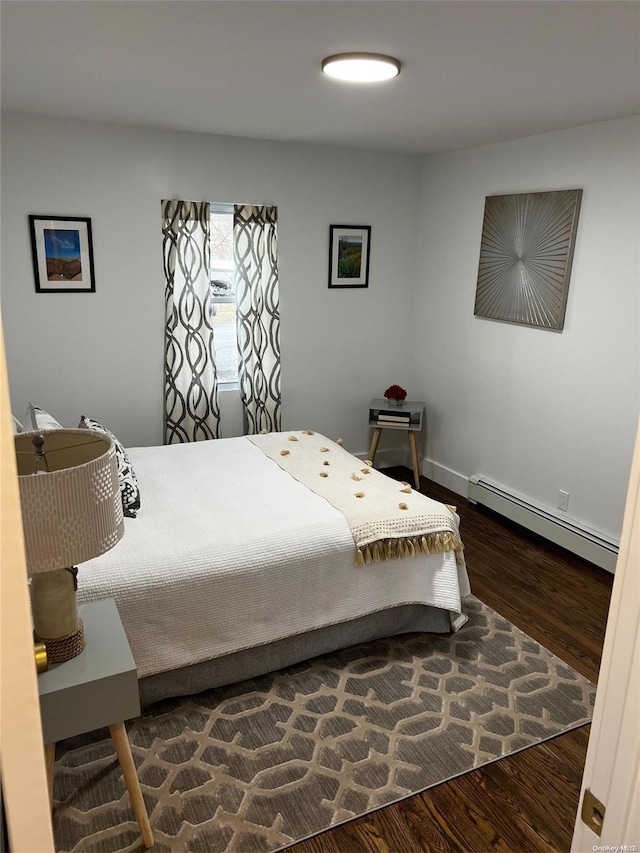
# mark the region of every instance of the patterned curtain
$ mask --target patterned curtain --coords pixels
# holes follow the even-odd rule
[[[219,437],[219,425],[220,415],[217,397],[217,376],[214,358],[213,328],[210,310],[209,230],[210,208],[209,203],[174,200],[162,200],[162,207],[166,315],[165,338],[165,389],[164,444],[180,443]]]
[[[279,291],[277,261],[277,208],[273,206],[234,206],[234,242],[235,284],[237,307],[237,335],[239,355],[239,378],[240,394],[244,410],[245,434],[255,434],[264,431],[281,431],[281,382]]]

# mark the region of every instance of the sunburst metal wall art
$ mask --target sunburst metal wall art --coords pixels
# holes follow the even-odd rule
[[[490,196],[486,197],[474,314],[480,317],[557,330],[563,327],[582,189],[534,193]]]

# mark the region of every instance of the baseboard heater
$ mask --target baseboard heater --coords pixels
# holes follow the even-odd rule
[[[541,507],[531,503],[522,497],[510,492],[478,475],[473,475],[468,482],[468,497],[470,501],[486,507],[496,512],[614,574],[618,551],[617,544],[571,521],[559,518]]]

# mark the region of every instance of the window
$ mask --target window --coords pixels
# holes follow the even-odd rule
[[[236,299],[234,285],[233,222],[233,204],[210,203],[210,243],[211,311],[214,330],[214,340],[217,375],[220,384],[238,383],[238,364],[236,322]]]

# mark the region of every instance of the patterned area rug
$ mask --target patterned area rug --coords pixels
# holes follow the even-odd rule
[[[188,698],[157,703],[131,725],[129,735],[155,838],[154,852],[233,853],[275,850],[590,721],[595,694],[594,685],[475,598],[464,605],[470,621],[454,636],[411,634],[356,646],[273,674]],[[54,829],[57,851],[131,851],[143,848],[108,732],[103,730],[59,743],[54,790]]]

